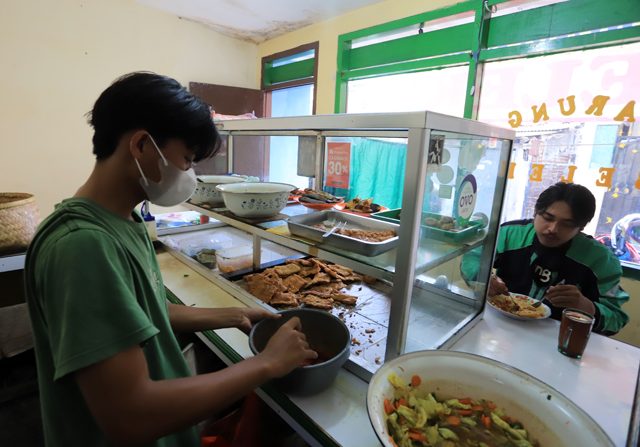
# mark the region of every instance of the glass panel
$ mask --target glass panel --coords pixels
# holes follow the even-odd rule
[[[502,221],[531,218],[536,199],[543,190],[564,178],[588,187],[595,197],[597,206],[595,216],[583,231],[610,246],[611,237],[623,240],[615,252],[619,259],[640,265],[640,125],[634,121],[634,93],[640,91],[640,42],[608,48],[572,52],[529,59],[520,59],[486,64],[479,113],[480,120],[494,124],[516,128],[517,135],[512,154],[512,174],[508,181],[505,201],[511,205],[504,210]]]
[[[298,138],[290,136],[272,136],[270,140],[268,152],[269,160],[269,172],[262,178],[266,181],[289,183],[301,188],[309,187],[309,178],[297,175],[298,145]],[[272,108],[271,117],[296,116],[304,116],[312,114],[314,88],[313,84],[272,91]]]
[[[465,94],[467,81],[468,65],[457,67],[452,67],[439,70],[393,75],[352,81],[348,82],[347,109],[348,113],[364,113],[399,112],[429,110],[454,116],[462,117],[464,112]]]
[[[310,177],[297,175],[298,153],[298,137],[294,136],[236,136],[234,147],[234,173],[254,176],[264,181],[289,183],[301,188],[309,187]],[[271,116],[275,117],[312,115],[314,85],[310,84],[284,89],[276,90],[271,93]]]
[[[379,205],[387,209],[401,208],[407,149],[407,138],[339,137],[326,138],[325,153],[325,159],[324,190],[338,196],[344,197],[347,202],[357,199],[370,199],[371,203]]]
[[[272,60],[272,67],[276,67],[289,64],[300,61],[310,59],[315,57],[315,50],[312,49],[307,51],[290,56],[285,57],[278,59]]]
[[[271,94],[271,117],[296,116],[306,116],[312,114],[313,106],[314,84],[307,84],[307,85],[275,90]]]
[[[218,151],[214,157],[202,160],[197,163],[194,170],[197,175],[223,175],[228,173],[228,154],[227,147],[228,135],[221,135],[221,144]]]
[[[502,196],[502,185],[506,169],[506,160],[511,141],[436,131],[432,131],[427,150],[426,176],[423,188],[423,199],[420,209],[419,249],[415,261],[415,279],[412,290],[405,352],[437,347],[462,325],[480,311],[486,291],[494,245],[497,223],[490,223],[490,218],[499,212]]]

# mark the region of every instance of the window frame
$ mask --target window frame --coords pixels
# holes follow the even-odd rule
[[[316,114],[317,92],[317,81],[319,53],[319,42],[317,41],[279,52],[263,57],[261,61],[261,88],[265,93],[265,109],[270,112],[271,106],[271,97],[270,93],[275,90],[313,84],[312,114]],[[274,62],[283,59],[290,58],[314,50],[314,57],[307,59],[274,66]]]
[[[348,81],[355,79],[445,68],[454,65],[470,63],[467,85],[464,118],[477,119],[484,63],[499,60],[546,55],[561,52],[594,48],[640,41],[640,10],[637,6],[637,0],[569,0],[493,18],[492,10],[511,0],[468,0],[454,5],[344,34],[338,37],[336,84],[334,112],[346,113]],[[365,49],[352,47],[354,40],[370,37],[455,16],[469,11],[474,13],[474,22],[370,45]],[[429,45],[430,41],[444,42],[431,49],[427,48],[415,49],[416,45]],[[410,56],[403,59],[394,58],[390,52]],[[625,28],[610,28],[632,24]]]

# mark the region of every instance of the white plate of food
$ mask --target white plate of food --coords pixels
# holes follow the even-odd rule
[[[522,371],[491,359],[463,352],[436,350],[412,352],[385,362],[370,380],[367,395],[367,409],[371,424],[382,445],[386,447],[429,445],[465,445],[466,440],[477,445],[517,445],[534,447],[613,446],[613,442],[596,422],[572,401],[550,386]]]
[[[551,309],[544,303],[537,307],[533,306],[539,301],[526,295],[513,293],[496,295],[487,299],[487,304],[494,310],[510,318],[521,320],[538,320],[548,318],[551,314]]]

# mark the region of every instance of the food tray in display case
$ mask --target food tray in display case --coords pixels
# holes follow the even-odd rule
[[[424,236],[429,238],[446,242],[460,242],[476,235],[484,227],[481,221],[469,221],[464,228],[443,229],[436,226],[435,222],[441,222],[443,218],[448,218],[444,216],[434,213],[427,213],[423,213],[421,226]],[[373,213],[371,217],[387,222],[399,224],[400,220],[401,208]],[[434,221],[434,225],[425,224],[426,220]]]
[[[437,240],[446,241],[459,242],[475,235],[483,226],[481,222],[477,221],[468,221],[463,228],[452,228],[448,229],[438,227],[438,222],[443,222],[443,219],[448,219],[453,222],[450,217],[428,212],[422,214],[422,224],[421,226],[424,236]],[[433,222],[432,226],[425,222]]]
[[[335,211],[324,211],[320,212],[289,217],[288,228],[292,235],[296,235],[324,245],[334,246],[338,248],[367,256],[375,256],[395,248],[399,240],[398,235],[399,225],[369,218]],[[381,241],[369,241],[339,233],[342,230],[360,230],[366,234],[370,232],[382,232],[393,231],[395,235]],[[340,229],[326,237],[322,235],[337,224],[341,224]]]

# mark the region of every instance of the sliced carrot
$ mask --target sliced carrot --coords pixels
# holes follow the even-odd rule
[[[388,399],[384,399],[384,409],[386,414],[390,414],[394,412],[394,407],[390,400]]]
[[[481,421],[483,425],[487,428],[490,428],[491,426],[491,420],[489,416],[484,415],[482,416],[481,417]]]
[[[421,382],[421,379],[419,375],[413,375],[411,378],[411,385],[412,387],[416,387],[420,386]]]
[[[476,411],[483,411],[484,409],[484,407],[480,405],[476,405],[472,406],[471,410]]]
[[[389,435],[389,439],[393,447],[398,447],[395,441],[391,435]]]
[[[491,401],[486,401],[486,405],[489,410],[495,410],[497,407],[495,403]]]
[[[456,413],[462,416],[468,416],[472,414],[474,412],[470,409],[458,409],[457,408]]]
[[[453,426],[459,426],[461,423],[461,419],[458,417],[454,415],[451,415],[446,418],[447,423]]]
[[[410,431],[408,434],[409,438],[416,441],[426,442],[427,440],[426,436],[422,433],[414,432]]]
[[[471,404],[472,401],[471,398],[462,398],[457,400],[463,404],[467,405]]]
[[[401,398],[396,401],[396,409],[400,406],[408,406],[408,405],[407,401],[403,398]]]

